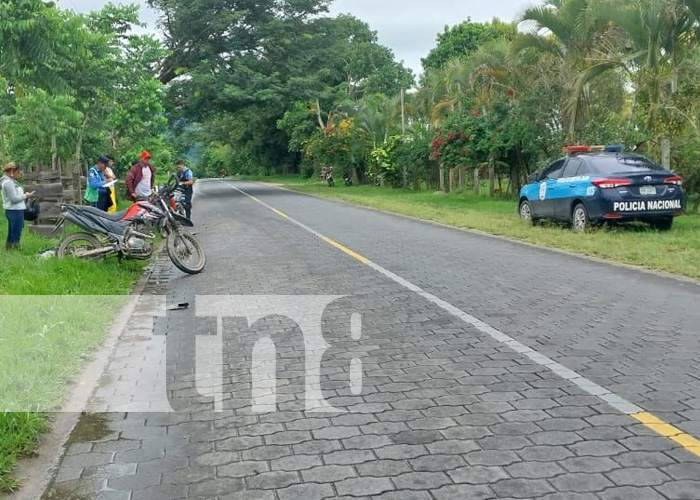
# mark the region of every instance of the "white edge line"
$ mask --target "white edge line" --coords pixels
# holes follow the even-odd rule
[[[681,283],[700,286],[700,279],[655,269],[647,268],[640,265],[630,264],[613,260],[554,247],[546,246],[509,236],[490,233],[486,231],[468,227],[455,226],[433,220],[423,219],[416,216],[393,212],[340,199],[327,197],[292,189],[262,181],[248,181],[244,180],[240,182],[262,185],[301,196],[305,196],[329,202],[410,220],[443,228],[521,245],[540,250],[552,252],[560,255],[582,259],[587,261],[610,266],[631,271],[635,271],[661,278],[673,280]]]
[[[641,408],[588,379],[552,360],[495,328],[461,310],[455,306],[424,290],[418,286],[373,262],[368,260],[367,265],[396,283],[416,293],[435,305],[460,319],[471,326],[517,353],[526,356],[534,363],[550,371],[563,379],[572,383],[588,394],[598,398],[606,404],[627,415],[631,415],[643,412]],[[276,209],[233,185],[225,183],[230,187],[272,211]],[[301,228],[322,239],[321,234],[287,215],[288,220]]]

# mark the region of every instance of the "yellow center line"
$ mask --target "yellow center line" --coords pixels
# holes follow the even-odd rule
[[[289,216],[288,216],[282,212],[278,210],[273,208],[274,209],[271,209],[274,213],[286,219],[289,219]]]
[[[368,264],[370,260],[341,244],[321,234],[315,233],[321,239],[328,244],[350,256],[364,264]],[[246,193],[249,198],[258,203],[265,206],[274,213],[283,218],[288,220],[292,220],[290,217],[281,211],[262,202],[257,198]]]
[[[659,435],[673,441],[689,452],[700,457],[700,441],[694,437],[648,412],[641,412],[628,415]],[[305,228],[316,235],[325,242],[346,254],[365,264],[369,264],[371,261],[363,256],[343,245],[302,225],[282,212],[264,203],[260,200],[248,194],[243,192],[247,196],[251,199],[269,208],[272,212]]]
[[[699,440],[670,424],[647,412],[641,412],[630,416],[658,434],[675,442],[689,452],[700,457],[700,440]]]
[[[352,257],[356,259],[364,264],[369,264],[370,260],[348,248],[337,242],[325,236],[321,236],[321,239],[330,245]]]

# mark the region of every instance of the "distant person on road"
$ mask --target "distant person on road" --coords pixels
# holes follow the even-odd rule
[[[108,189],[105,185],[107,183],[105,179],[104,172],[109,161],[105,156],[100,155],[97,160],[96,164],[91,167],[88,172],[87,184],[83,199],[93,207],[106,211],[108,207]]]
[[[178,169],[177,178],[178,182],[183,192],[184,196],[183,207],[185,208],[186,218],[191,220],[192,199],[194,179],[193,172],[187,167],[183,161],[177,163],[177,171]]]
[[[0,184],[3,202],[3,207],[8,224],[8,228],[6,244],[6,249],[11,250],[19,250],[21,236],[24,224],[24,216],[26,208],[26,201],[34,196],[34,192],[25,193],[18,181],[22,175],[20,168],[13,162],[9,162],[3,168],[3,175],[0,179]]]
[[[126,178],[127,192],[127,199],[134,201],[142,201],[149,200],[153,193],[155,185],[156,171],[150,161],[152,157],[148,151],[143,151],[140,156],[139,162],[133,165]]]

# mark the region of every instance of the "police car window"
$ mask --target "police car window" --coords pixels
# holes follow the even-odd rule
[[[565,161],[567,161],[564,159],[555,162],[542,172],[541,180],[548,179],[557,179],[561,177]]]
[[[567,163],[562,175],[565,178],[569,178],[577,176],[580,170],[583,163],[580,159],[576,158],[571,158]]]
[[[587,175],[591,173],[591,170],[585,161],[582,160],[578,169],[575,175],[576,176],[578,177]]]
[[[653,162],[649,159],[643,156],[634,154],[617,154],[613,155],[601,155],[588,159],[594,172],[605,175],[624,172],[643,171],[661,171],[665,170],[663,167]]]

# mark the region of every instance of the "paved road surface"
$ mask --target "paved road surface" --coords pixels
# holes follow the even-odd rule
[[[145,500],[174,499],[288,499],[359,498],[415,500],[533,498],[552,500],[700,499],[700,417],[700,307],[700,286],[301,195],[254,183],[211,181],[199,183],[194,216],[210,261],[204,274],[186,277],[161,258],[147,290],[167,297],[168,306],[188,302],[192,307],[153,320],[139,310],[124,333],[90,408],[100,413],[80,428],[102,431],[74,438],[46,498]],[[313,358],[325,348],[309,334],[319,321],[328,346],[313,384]],[[236,301],[240,317],[205,317]],[[255,375],[277,366],[276,396],[268,379]],[[221,370],[222,391],[203,395]],[[203,361],[215,376],[205,381],[200,374]],[[252,379],[260,397],[252,408]],[[326,404],[338,411],[305,411]]]

